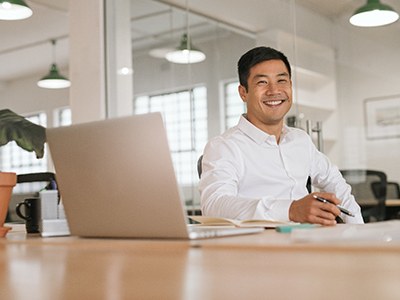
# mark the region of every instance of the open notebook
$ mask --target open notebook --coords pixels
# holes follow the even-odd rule
[[[261,232],[261,228],[228,228],[212,229],[186,225],[187,217],[185,213],[174,171],[161,114],[153,113],[67,126],[47,130],[47,138],[52,158],[54,162],[57,180],[71,234],[86,237],[139,238],[178,238],[185,239],[211,237]]]
[[[232,226],[244,228],[245,227],[253,227],[272,228],[276,228],[280,226],[287,225],[293,225],[298,223],[290,222],[282,222],[271,220],[259,220],[255,219],[241,220],[232,219],[219,217],[199,216],[190,216],[190,220],[191,219],[203,225],[207,226],[211,225],[216,226]]]

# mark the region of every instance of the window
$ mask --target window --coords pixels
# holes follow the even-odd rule
[[[180,184],[193,184],[197,176],[197,171],[196,167],[198,158],[201,154],[207,141],[207,92],[206,87],[202,86],[187,90],[151,96],[141,96],[136,98],[134,106],[134,110],[136,114],[155,112],[161,112],[163,115],[173,162],[177,176],[177,179]]]
[[[71,125],[72,121],[71,113],[71,109],[67,107],[62,108],[58,109],[55,112],[55,126],[66,126]]]
[[[46,154],[42,159],[37,159],[35,152],[28,152],[22,149],[13,141],[0,148],[1,157],[0,162],[1,166],[1,170],[7,171],[14,172],[18,174],[38,172],[47,172],[47,161]],[[34,115],[32,115],[25,118],[34,123],[42,126],[46,126],[46,113],[39,113]]]
[[[227,129],[236,125],[237,125],[239,119],[242,114],[246,112],[246,108],[245,104],[240,97],[238,90],[239,81],[235,81],[233,82],[229,82],[224,85],[224,99],[225,125],[225,129]]]

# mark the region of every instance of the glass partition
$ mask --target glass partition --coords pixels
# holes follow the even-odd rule
[[[285,52],[293,68],[294,104],[288,115],[290,124],[302,128],[310,133],[316,144],[341,169],[361,168],[384,170],[393,181],[400,181],[400,173],[396,166],[399,162],[400,138],[399,111],[400,99],[396,81],[399,71],[396,49],[399,43],[392,38],[395,29],[399,24],[377,28],[357,28],[349,24],[348,19],[355,4],[321,8],[310,5],[311,1],[299,0],[282,1],[268,0],[263,7],[249,7],[237,2],[231,2],[223,9],[223,3],[213,3],[213,10],[203,8],[194,1],[170,1],[130,0],[130,27],[132,54],[133,113],[138,113],[144,99],[158,99],[161,112],[165,111],[169,105],[174,105],[183,91],[187,91],[189,98],[196,99],[192,92],[200,87],[204,90],[206,105],[201,113],[207,120],[203,129],[206,133],[198,144],[194,135],[189,135],[191,146],[197,147],[190,157],[173,160],[181,163],[175,167],[182,178],[182,160],[186,165],[188,179],[180,179],[187,203],[198,204],[196,161],[206,140],[220,133],[237,122],[239,116],[245,109],[236,91],[238,83],[236,67],[237,61],[244,52],[257,45],[271,46]],[[183,34],[188,34],[194,47],[204,52],[207,58],[200,63],[184,64],[171,63],[165,57],[166,53],[179,45]],[[193,111],[189,113],[181,113],[192,120],[189,126],[194,126],[196,115]],[[195,127],[181,129],[193,131]],[[333,8],[337,14],[332,18]],[[191,104],[193,109],[199,109]]]
[[[256,45],[272,46],[284,52],[288,57],[293,68],[294,103],[287,122],[308,131],[322,151],[341,169],[368,169],[384,171],[390,182],[400,182],[399,158],[400,142],[400,62],[398,58],[400,21],[390,25],[373,28],[361,28],[351,25],[348,20],[359,4],[355,1],[273,0],[240,1],[224,0],[123,0],[119,1],[107,0],[105,4],[107,20],[106,49],[100,49],[98,54],[106,53],[107,65],[107,117],[113,117],[159,109],[165,113],[174,147],[173,154],[178,177],[187,202],[197,204],[199,199],[196,162],[206,141],[236,123],[244,107],[236,91],[238,83],[236,64],[242,54]],[[0,98],[2,106],[27,116],[43,111],[50,126],[55,124],[54,112],[71,104],[69,90],[47,91],[36,87],[36,81],[48,67],[48,55],[42,46],[48,44],[49,38],[60,38],[58,60],[67,72],[67,47],[73,40],[68,32],[68,22],[76,25],[76,20],[70,21],[73,2],[54,10],[54,1],[40,1],[49,3],[48,7],[32,3],[37,20],[11,23],[4,22],[1,30],[4,42],[0,48],[0,59],[3,69],[0,79]],[[206,55],[205,61],[189,64],[172,63],[165,58],[166,53],[179,46],[184,34],[188,35],[192,45]],[[70,114],[90,114],[95,108],[89,104],[80,106],[76,102]],[[90,69],[99,70],[90,64],[74,66],[71,76]],[[25,24],[46,35],[37,40],[26,30],[21,30]],[[400,11],[400,1],[384,0],[385,3]],[[72,55],[84,64],[84,54],[75,51]],[[91,84],[90,79],[85,78],[79,85]],[[44,59],[43,69],[38,68],[37,63]],[[93,28],[79,20],[85,29]],[[75,14],[82,12],[75,4]],[[83,95],[82,101],[94,97]],[[104,2],[98,2],[98,11]],[[323,138],[320,146],[317,138]],[[15,39],[16,35],[26,38]]]
[[[132,14],[131,19],[133,74],[133,113],[142,113],[143,99],[150,99],[157,100],[157,105],[150,105],[146,111],[161,111],[164,116],[174,164],[178,180],[181,186],[186,203],[191,206],[199,204],[197,161],[208,139],[224,130],[225,112],[223,104],[225,98],[221,96],[224,80],[237,81],[236,65],[239,56],[246,51],[256,45],[255,35],[244,31],[240,32],[220,23],[216,20],[191,12],[188,8],[168,5],[160,1],[132,0],[131,5]],[[178,47],[184,34],[188,35],[193,47],[205,53],[206,59],[202,62],[187,64],[174,63],[166,60],[166,54]],[[237,105],[242,106],[240,98],[236,97]],[[185,131],[186,141],[179,140]],[[240,112],[236,117],[235,124],[240,116]],[[182,108],[188,102],[188,108]]]

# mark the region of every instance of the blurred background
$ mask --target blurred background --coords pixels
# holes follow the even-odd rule
[[[237,61],[244,52],[257,45],[272,46],[284,52],[293,66],[294,104],[287,123],[308,130],[317,145],[340,169],[371,169],[384,171],[389,181],[400,182],[400,58],[400,22],[378,27],[358,27],[349,23],[349,19],[357,9],[366,4],[366,0],[319,1],[315,0],[249,0],[245,1],[225,0],[124,0],[114,1],[34,0],[26,2],[34,13],[29,19],[10,21],[0,19],[0,109],[8,108],[47,127],[51,127],[153,111],[162,111],[165,121],[177,177],[188,205],[196,206],[198,202],[196,163],[208,139],[236,124],[245,107],[237,94],[238,82],[236,68]],[[50,156],[38,161],[33,154],[21,151],[13,144],[0,148],[0,169],[20,173],[48,171],[53,169]],[[201,62],[177,63],[166,60],[166,55],[178,47],[185,34],[192,43],[191,50],[196,48],[206,56]],[[70,88],[50,89],[38,87],[37,82],[48,73],[53,62],[57,66],[59,73],[72,82]],[[400,12],[400,1],[384,0],[385,4]]]

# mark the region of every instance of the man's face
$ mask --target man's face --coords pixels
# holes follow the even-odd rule
[[[292,83],[287,69],[282,60],[270,60],[259,63],[251,68],[248,80],[248,90],[246,91],[245,86],[239,85],[239,93],[242,99],[247,105],[247,117],[249,121],[262,130],[271,133],[271,128],[274,129],[277,125],[282,126],[284,117],[289,110],[292,104]]]

